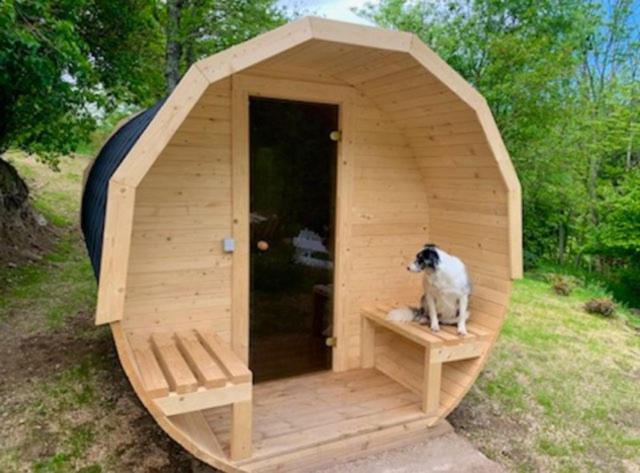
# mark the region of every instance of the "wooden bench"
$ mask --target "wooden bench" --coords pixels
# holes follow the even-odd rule
[[[363,319],[362,346],[362,362],[363,368],[371,368],[375,366],[376,327],[380,327],[395,333],[424,348],[424,365],[422,391],[423,410],[426,414],[433,415],[437,413],[440,402],[440,397],[442,370],[443,363],[479,357],[488,346],[490,334],[488,330],[472,323],[467,323],[468,336],[461,336],[457,334],[456,327],[448,326],[441,326],[440,332],[434,332],[427,326],[421,325],[415,322],[405,323],[389,321],[386,317],[391,307],[379,307],[373,308],[366,308],[362,310]]]
[[[156,332],[148,334],[132,334],[128,338],[143,385],[147,394],[165,415],[170,416],[208,409],[226,405],[232,405],[232,427],[230,457],[235,460],[249,457],[251,452],[252,373],[223,340],[219,338],[212,330],[201,329],[174,332]]]

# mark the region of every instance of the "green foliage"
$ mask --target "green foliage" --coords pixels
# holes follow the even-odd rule
[[[618,186],[605,189],[603,193],[603,199],[600,204],[601,221],[591,236],[591,242],[587,249],[592,252],[617,258],[624,258],[633,263],[640,264],[640,168],[628,172],[622,179]]]
[[[180,26],[186,61],[193,61],[212,54],[249,39],[284,23],[286,19],[282,13],[276,9],[274,0],[228,0],[223,2],[208,0],[188,0],[184,2]]]
[[[640,41],[636,0],[617,0],[607,4],[581,0],[450,0],[382,0],[357,12],[383,26],[415,32],[486,97],[510,152],[523,187],[524,243],[529,267],[542,261],[567,262],[600,271],[604,275],[628,268],[638,247],[638,193],[629,190],[638,184],[637,177],[627,177],[640,164]]]
[[[227,0],[223,2],[211,0],[167,0],[165,12],[166,58],[165,71],[166,85],[169,92],[175,87],[179,78],[195,61],[239,43],[271,29],[285,22],[285,15],[275,7],[276,0]]]
[[[55,165],[54,155],[72,153],[81,142],[86,141],[102,111],[113,109],[123,102],[147,103],[155,96],[162,85],[158,59],[161,52],[161,39],[155,4],[153,0],[117,1],[91,0],[71,1],[65,0],[3,0],[0,4],[0,134],[0,153],[11,146],[36,154]]]

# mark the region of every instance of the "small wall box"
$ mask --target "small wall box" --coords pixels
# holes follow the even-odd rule
[[[235,240],[232,238],[228,237],[223,239],[223,249],[225,253],[233,253],[235,250]]]

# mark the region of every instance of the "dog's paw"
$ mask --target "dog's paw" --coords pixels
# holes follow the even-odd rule
[[[458,328],[457,333],[461,336],[466,336],[467,334],[467,332],[465,328]]]
[[[427,325],[429,321],[429,320],[426,316],[420,316],[415,320],[421,325]]]
[[[434,332],[438,332],[440,331],[440,327],[438,326],[431,326],[431,330]]]

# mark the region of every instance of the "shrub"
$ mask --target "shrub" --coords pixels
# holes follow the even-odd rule
[[[565,281],[559,281],[555,283],[554,283],[552,287],[556,294],[563,296],[569,296],[572,290],[572,287]]]
[[[616,308],[615,303],[611,300],[607,298],[595,298],[590,300],[586,303],[584,307],[585,311],[592,314],[596,314],[601,315],[607,317],[612,317],[615,313]]]
[[[551,283],[552,288],[556,294],[563,296],[569,296],[574,288],[580,285],[580,281],[576,278],[572,276],[563,275],[555,274],[550,274],[546,276],[546,280]]]

